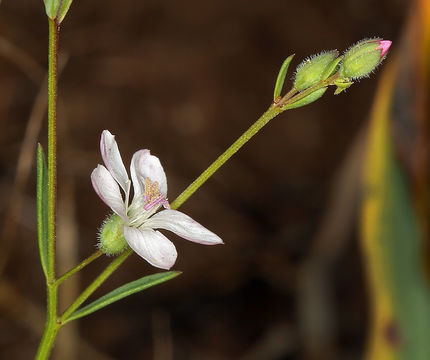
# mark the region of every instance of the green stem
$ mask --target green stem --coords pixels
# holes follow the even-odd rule
[[[292,97],[298,92],[295,88],[293,88],[277,103],[278,107],[281,102],[284,103]]]
[[[128,249],[125,251],[111,262],[101,274],[87,287],[75,301],[71,304],[59,318],[59,323],[62,325],[67,323],[67,318],[76,310],[77,310],[82,303],[107,279],[127,258],[132,252],[132,249]]]
[[[58,286],[63,282],[73,275],[77,272],[81,270],[93,261],[100,257],[103,253],[100,249],[85,259],[79,264],[64,274],[55,281],[55,285]]]
[[[57,321],[57,287],[54,285],[48,283],[47,286],[47,318],[44,331],[36,356],[35,360],[43,360],[48,359],[54,343],[57,334],[60,327],[60,325]]]
[[[51,281],[55,278],[55,250],[56,200],[56,130],[57,84],[58,45],[59,27],[56,21],[49,19],[49,42],[48,65],[48,244],[48,280]]]
[[[282,111],[279,107],[272,106],[249,128],[222,154],[192,183],[171,203],[171,208],[176,209],[181,205],[201,186],[227,161],[248,141],[265,125]]]
[[[201,186],[227,161],[252,137],[265,125],[272,119],[283,111],[282,107],[286,105],[297,101],[305,97],[311,93],[321,88],[332,84],[334,80],[339,76],[336,74],[318,83],[312,87],[295,95],[297,91],[295,89],[291,89],[277,104],[274,104],[247,130],[222,154],[190,185],[170,204],[171,208],[176,209],[181,205]]]
[[[55,241],[56,225],[55,221],[56,209],[56,111],[57,89],[58,40],[59,34],[59,27],[57,21],[49,19],[49,40],[48,63],[48,243],[47,276],[47,317],[44,332],[37,352],[36,359],[40,360],[48,358],[58,331],[60,326],[57,321],[57,287],[55,283]]]

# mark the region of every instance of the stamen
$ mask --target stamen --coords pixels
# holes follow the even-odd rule
[[[161,204],[166,208],[169,208],[169,206],[168,202],[164,197],[163,195],[160,195],[160,197],[149,203],[146,203],[144,206],[144,208],[145,210],[149,210],[155,206]],[[166,206],[167,203],[167,207]]]
[[[162,205],[166,208],[170,208],[169,204],[167,200],[164,195],[160,193],[157,182],[152,183],[149,178],[146,178],[145,181],[144,199],[145,201],[144,210],[148,211],[149,210],[156,206],[161,205]]]

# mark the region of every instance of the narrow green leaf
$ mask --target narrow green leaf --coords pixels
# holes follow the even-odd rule
[[[274,95],[273,99],[274,101],[280,96],[284,83],[288,68],[294,56],[294,54],[286,58],[283,63],[278,74],[274,90]]]
[[[325,87],[314,91],[308,95],[301,99],[293,103],[283,106],[282,109],[291,109],[301,107],[309,104],[315,101],[320,98],[324,94],[327,89],[327,87]]]
[[[167,272],[154,274],[147,276],[126,284],[114,290],[103,296],[86,306],[76,311],[65,320],[65,323],[88,315],[108,305],[133,294],[172,279],[181,274],[179,271],[169,271]]]
[[[61,7],[58,18],[58,22],[61,23],[64,19],[70,7],[73,0],[63,0],[61,6]]]
[[[46,13],[49,18],[52,19],[56,19],[57,17],[58,23],[61,23],[65,17],[70,7],[73,0],[44,0]]]
[[[38,243],[41,263],[45,276],[48,277],[48,204],[48,174],[46,161],[42,146],[38,143],[37,152],[37,189],[36,193],[37,203],[37,216],[38,238]]]
[[[55,19],[57,15],[60,3],[59,0],[44,0],[46,15],[51,19]]]

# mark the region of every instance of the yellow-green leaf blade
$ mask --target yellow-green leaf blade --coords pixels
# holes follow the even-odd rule
[[[364,194],[362,208],[362,239],[367,270],[369,278],[373,311],[371,336],[366,358],[370,360],[427,360],[430,353],[430,343],[427,338],[430,331],[430,291],[424,275],[421,261],[422,237],[405,174],[399,164],[394,151],[392,134],[390,130],[393,102],[393,92],[397,67],[392,63],[385,70],[375,101],[371,117],[371,123],[364,169]]]

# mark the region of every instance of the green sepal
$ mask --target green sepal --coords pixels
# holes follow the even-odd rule
[[[58,23],[61,23],[65,17],[70,7],[73,0],[44,0],[45,8],[46,13],[49,18],[53,20],[56,19],[58,20]]]
[[[275,101],[280,95],[281,94],[288,68],[295,54],[291,55],[285,59],[280,69],[277,77],[275,86],[274,91],[273,100]]]
[[[88,315],[104,307],[120,300],[126,297],[172,279],[183,273],[179,271],[170,271],[166,272],[149,275],[121,286],[80,309],[76,311],[63,321],[66,323]]]
[[[353,82],[346,79],[345,79],[339,78],[341,79],[337,79],[332,83],[337,86],[336,91],[335,89],[334,95],[336,95],[342,92],[348,88],[353,84]]]
[[[113,255],[117,255],[124,251],[128,246],[123,233],[124,223],[121,217],[116,214],[112,214],[111,216],[106,219],[103,223],[99,232],[99,242],[98,246],[101,251],[105,254],[109,256]]]
[[[37,213],[38,244],[41,264],[45,276],[48,277],[48,171],[45,157],[42,146],[38,143],[36,156],[37,172],[37,187],[36,191]]]
[[[325,87],[314,91],[305,97],[293,103],[282,106],[282,110],[292,109],[304,106],[309,104],[315,101],[321,97],[322,97],[325,92],[327,89],[327,87]]]
[[[341,57],[338,57],[329,64],[325,70],[322,76],[322,80],[324,80],[334,74],[340,61],[343,59],[343,56],[339,56]]]

